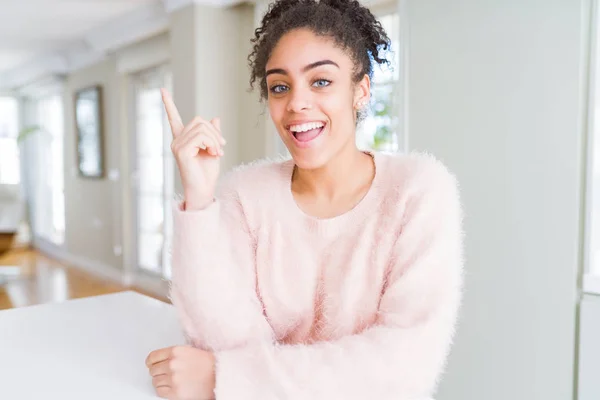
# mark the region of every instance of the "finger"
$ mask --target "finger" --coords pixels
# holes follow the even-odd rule
[[[171,396],[172,392],[172,389],[169,387],[165,386],[161,386],[161,387],[156,388],[156,394],[161,398],[167,399]]]
[[[225,139],[222,136],[220,132],[220,120],[217,119],[218,121],[216,126],[214,122],[216,120],[214,119],[209,122],[206,123],[207,129],[207,130],[214,139],[219,145],[219,148],[222,152],[222,145],[223,147],[226,143]]]
[[[165,108],[171,129],[174,137],[178,136],[183,130],[184,126],[181,117],[169,92],[165,89],[161,89],[162,98]]]
[[[153,377],[161,375],[170,373],[171,371],[169,364],[172,360],[165,360],[154,364],[150,366],[149,371],[150,375]]]
[[[221,125],[220,118],[216,117],[215,117],[210,122],[217,130],[220,134],[221,130]]]
[[[166,375],[162,374],[164,375],[154,376],[152,379],[152,383],[155,388],[166,387],[171,387],[171,377],[170,375]]]
[[[162,361],[167,360],[171,357],[172,347],[168,347],[170,348],[165,348],[153,351],[148,355],[146,360],[146,364],[148,367]]]
[[[215,128],[218,134],[218,138],[222,145],[225,145],[226,143],[226,139],[223,137],[221,129],[221,122],[220,118],[216,117],[217,118],[213,118],[210,122]]]
[[[217,125],[213,122],[219,118],[215,118],[209,122],[199,117],[195,117],[193,122],[184,128],[182,135],[184,135],[188,132],[195,129],[202,128],[211,134],[220,145],[224,145],[226,142],[222,136],[220,132],[220,119],[217,123]]]
[[[194,152],[198,149],[206,150],[210,154],[215,156],[224,154],[218,142],[212,134],[201,127],[196,130],[188,132],[184,138],[182,138],[184,141],[182,145],[185,148],[194,148]]]
[[[190,140],[189,144],[195,148],[204,149],[210,154],[214,156],[222,155],[222,150],[219,144],[212,135],[211,135],[204,132],[193,136]]]

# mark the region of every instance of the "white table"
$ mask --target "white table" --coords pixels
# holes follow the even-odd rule
[[[0,398],[15,400],[28,399],[95,400],[124,399],[131,400],[156,399],[144,361],[150,351],[168,346],[185,344],[173,306],[131,291],[113,294],[68,301],[63,303],[41,305],[0,311]]]

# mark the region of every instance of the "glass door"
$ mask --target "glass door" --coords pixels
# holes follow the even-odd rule
[[[171,207],[174,189],[174,162],[170,148],[171,134],[161,98],[160,89],[164,87],[171,90],[171,75],[165,66],[161,66],[133,75],[134,142],[133,147],[134,160],[133,171],[133,211],[135,232],[136,264],[139,271],[169,279],[171,274],[170,258],[168,252],[172,235],[172,222]]]

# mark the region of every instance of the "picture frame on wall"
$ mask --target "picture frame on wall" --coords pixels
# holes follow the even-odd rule
[[[75,94],[74,104],[75,108],[76,136],[78,172],[80,176],[86,178],[99,179],[104,177],[104,148],[103,115],[103,105],[102,86],[96,85],[78,90]]]

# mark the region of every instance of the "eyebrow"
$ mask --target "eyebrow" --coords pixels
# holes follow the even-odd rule
[[[333,61],[329,60],[322,60],[306,65],[302,70],[304,73],[311,69],[324,65],[332,65],[338,68],[340,68],[338,64]],[[265,75],[265,79],[268,75],[278,73],[276,74],[288,75],[287,71],[283,69],[279,68],[274,68],[276,69],[271,69],[266,71]]]

